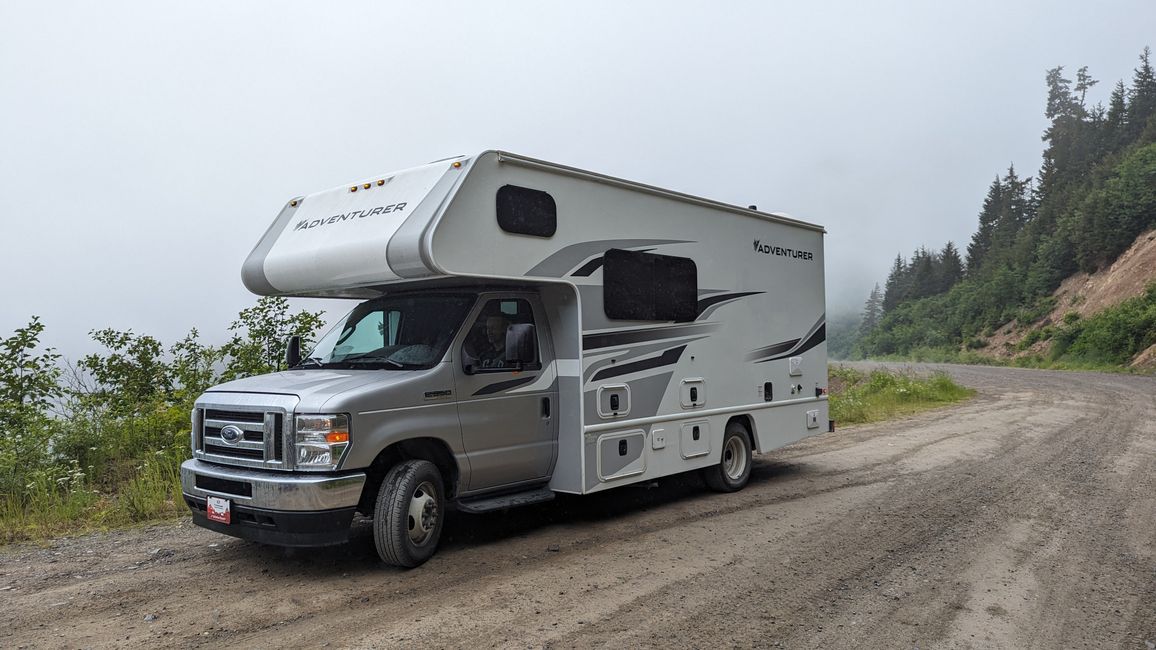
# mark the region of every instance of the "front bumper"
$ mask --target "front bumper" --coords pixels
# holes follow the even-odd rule
[[[349,528],[367,476],[361,472],[337,475],[285,474],[215,465],[193,459],[184,462],[181,467],[182,492],[197,525],[226,534],[263,543],[286,546],[319,546],[343,543],[347,538]],[[230,499],[233,521],[230,525],[209,521],[205,514],[205,503],[209,495]]]

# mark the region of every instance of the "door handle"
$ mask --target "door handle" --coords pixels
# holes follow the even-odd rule
[[[545,397],[541,399],[542,411],[542,419],[549,419],[551,416],[551,405],[549,397]]]

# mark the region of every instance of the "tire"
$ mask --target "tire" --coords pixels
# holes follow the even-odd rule
[[[423,460],[408,460],[400,463],[389,470],[382,482],[374,507],[373,530],[376,549],[381,560],[390,565],[406,568],[416,567],[428,560],[436,551],[445,515],[444,490],[441,473],[433,463]]]
[[[703,469],[703,479],[712,490],[719,492],[734,492],[743,488],[749,481],[752,464],[752,450],[751,437],[745,426],[737,421],[731,421],[726,428],[722,445],[722,456],[719,464]]]

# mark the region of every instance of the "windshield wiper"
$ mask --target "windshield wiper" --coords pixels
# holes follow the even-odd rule
[[[319,358],[311,357],[303,360],[293,367],[295,369],[300,369],[312,367],[316,368],[320,368],[324,366],[324,363]]]
[[[421,364],[404,363],[389,358],[373,356],[359,356],[350,358],[343,359],[340,363],[345,363],[358,364],[362,363],[373,364],[385,364],[400,369],[412,369],[424,367]]]

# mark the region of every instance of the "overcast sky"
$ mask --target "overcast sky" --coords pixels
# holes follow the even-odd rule
[[[1087,66],[1100,82],[1089,99],[1104,100],[1117,78],[1129,79],[1143,45],[1155,45],[1156,2],[674,2],[207,3],[0,2],[0,242],[0,338],[39,314],[48,327],[43,339],[73,359],[94,349],[86,332],[106,326],[151,334],[170,344],[194,326],[217,342],[238,311],[255,300],[240,283],[240,264],[288,198],[448,156],[498,148],[741,205],[753,204],[825,225],[829,312],[860,305],[875,281],[882,281],[896,253],[952,241],[965,248],[988,184],[1012,162],[1023,174],[1034,174],[1040,161],[1046,68]]]

